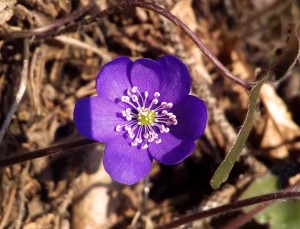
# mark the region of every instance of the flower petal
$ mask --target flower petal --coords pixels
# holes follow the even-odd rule
[[[118,125],[122,125],[126,123],[121,116],[122,108],[115,103],[102,96],[93,97],[85,98],[78,100],[75,106],[74,111],[74,121],[78,131],[82,135],[88,138],[102,142],[107,142],[113,140],[117,137],[121,136],[122,132],[116,132],[114,128]]]
[[[205,103],[200,99],[194,96],[189,95],[180,102],[173,107],[170,112],[175,113],[178,123],[178,124],[174,126],[170,126],[170,132],[173,133],[179,134],[179,135],[188,137],[193,140],[195,140],[200,137],[203,133],[206,127],[208,117],[207,110]]]
[[[130,69],[133,62],[127,57],[121,56],[111,61],[104,65],[98,74],[96,81],[96,87],[98,95],[108,98],[112,101],[117,102],[121,99],[121,97],[127,89],[131,87],[128,75]]]
[[[112,179],[116,181],[127,185],[131,185],[138,182],[146,176],[150,171],[152,164],[152,160],[147,150],[142,150],[135,147],[130,146],[127,140],[121,137],[114,141],[107,144],[104,154],[103,162],[105,169]]]
[[[159,162],[166,165],[172,165],[180,163],[182,161],[193,152],[195,145],[193,141],[185,137],[183,138],[179,138],[169,133],[167,134],[162,134],[160,135],[161,141],[161,143],[157,144],[153,142],[153,143],[149,144],[149,148],[150,154],[153,158],[154,159]]]
[[[155,92],[160,92],[160,90],[164,81],[165,77],[163,70],[161,66],[158,62],[155,61],[150,59],[143,58],[135,61],[132,66],[130,73],[131,81],[132,86],[137,86],[139,91],[142,93],[146,91],[148,91],[150,100],[152,99]]]
[[[171,102],[175,104],[181,100],[183,98],[188,95],[190,91],[191,81],[191,77],[187,68],[183,62],[175,56],[169,56],[171,55],[167,56],[164,56],[156,60],[161,64],[161,65],[165,74],[165,80],[162,88],[160,93],[161,93],[160,101]]]

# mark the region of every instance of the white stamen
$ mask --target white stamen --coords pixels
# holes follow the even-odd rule
[[[148,147],[147,143],[144,144],[144,146],[143,144],[141,148],[143,149],[147,149]]]
[[[127,96],[122,96],[121,99],[121,101],[127,103],[125,102],[129,102],[129,97]]]
[[[176,116],[174,115],[170,115],[169,118],[172,119],[176,119]]]
[[[163,110],[162,113],[164,116],[168,115],[168,112],[165,110]]]
[[[155,91],[154,96],[150,103],[149,98],[149,91],[140,92],[136,86],[131,89],[127,89],[125,95],[121,97],[121,101],[131,106],[123,110],[121,114],[127,121],[125,125],[117,125],[114,129],[118,132],[125,129],[128,134],[129,138],[132,139],[130,144],[133,147],[140,145],[143,150],[148,148],[150,143],[154,141],[157,145],[162,141],[158,134],[162,134],[170,132],[169,126],[178,124],[176,117],[177,116],[168,110],[174,105],[169,102],[159,102],[160,93]]]
[[[132,99],[134,102],[138,102],[138,98],[135,94],[134,96],[133,94]]]
[[[136,93],[138,88],[135,86],[132,88],[132,92],[135,93]]]

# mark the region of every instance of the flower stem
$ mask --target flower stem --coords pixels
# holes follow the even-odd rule
[[[144,8],[145,9],[153,11],[163,16],[171,21],[179,28],[188,36],[191,38],[191,39],[199,48],[205,55],[219,70],[222,74],[236,83],[242,86],[248,90],[251,90],[252,87],[250,83],[241,79],[238,78],[221,63],[217,58],[194,32],[184,23],[178,18],[170,12],[167,10],[153,3],[144,1],[145,0],[128,0],[127,3],[127,7],[131,7],[131,6]]]

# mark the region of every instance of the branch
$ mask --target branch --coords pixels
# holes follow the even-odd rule
[[[232,72],[227,69],[205,45],[199,37],[184,23],[178,18],[167,10],[153,3],[142,1],[144,0],[134,0],[132,1],[128,1],[128,5],[131,6],[140,7],[149,10],[153,11],[163,16],[171,21],[187,35],[199,48],[205,55],[219,70],[222,74],[236,83],[240,85],[249,90],[253,87],[251,85],[250,83],[238,78],[232,74]]]
[[[156,229],[168,229],[180,226],[189,223],[193,221],[202,219],[204,218],[226,213],[236,211],[244,207],[260,203],[263,203],[274,200],[280,200],[287,199],[296,198],[300,197],[300,191],[294,191],[286,192],[286,190],[284,190],[279,192],[268,194],[263,195],[242,200],[231,203],[214,208],[189,215],[183,217],[161,226],[156,227]]]
[[[50,147],[34,151],[29,153],[25,153],[20,155],[16,155],[0,160],[0,167],[3,167],[19,163],[38,158],[46,156],[48,156],[56,154],[61,153],[65,151],[79,147],[82,147],[90,144],[95,143],[95,141],[88,139],[84,138],[80,138],[70,142],[69,142],[57,145],[51,146]]]

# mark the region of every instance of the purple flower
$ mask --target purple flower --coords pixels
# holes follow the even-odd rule
[[[165,56],[156,60],[144,59],[139,59],[133,62],[128,57],[119,57],[106,64],[99,73],[96,80],[96,87],[98,96],[80,99],[76,104],[74,111],[74,122],[80,134],[94,140],[107,143],[103,159],[104,167],[113,180],[121,183],[130,185],[139,181],[147,175],[151,168],[153,159],[165,165],[173,165],[179,163],[192,153],[195,147],[194,141],[202,135],[205,129],[207,121],[207,110],[204,102],[196,97],[189,95],[191,78],[186,66],[177,58],[173,56]]]

